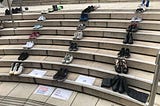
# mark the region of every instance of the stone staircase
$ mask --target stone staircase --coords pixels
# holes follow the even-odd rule
[[[43,23],[43,28],[38,30],[33,30],[34,24],[38,23],[37,18],[41,15],[39,11],[27,12],[21,14],[17,14],[13,15],[15,22],[16,29],[12,28],[12,24],[10,20],[10,16],[1,15],[0,18],[5,20],[4,29],[0,30],[0,81],[8,81],[21,82],[41,84],[60,87],[88,94],[112,101],[112,102],[127,106],[145,106],[147,103],[142,103],[136,100],[131,98],[125,94],[120,94],[109,89],[101,87],[101,83],[103,78],[112,77],[118,75],[114,69],[115,59],[117,58],[117,54],[122,47],[126,47],[130,49],[131,53],[131,58],[128,58],[127,61],[129,68],[129,74],[118,74],[122,76],[125,76],[130,87],[137,89],[140,91],[150,94],[151,89],[156,65],[156,59],[159,52],[160,46],[160,34],[159,29],[160,23],[159,19],[160,15],[156,8],[149,10],[142,15],[143,19],[139,26],[140,28],[138,32],[134,33],[133,37],[134,39],[134,44],[123,44],[123,39],[127,33],[126,29],[130,24],[130,20],[134,15],[134,6],[128,10],[111,8],[107,9],[102,6],[98,10],[93,12],[89,14],[89,21],[86,23],[87,27],[84,31],[84,39],[76,41],[78,43],[79,49],[77,52],[71,52],[74,56],[74,61],[70,64],[62,64],[62,60],[68,50],[70,41],[72,41],[73,35],[79,23],[79,19],[81,12],[85,7],[84,6],[74,9],[79,4],[75,5],[68,5],[73,7],[66,10],[64,10],[43,15],[48,19]],[[24,61],[23,60],[25,69],[21,75],[17,76],[11,76],[7,73],[9,72],[11,63],[18,61],[17,59],[20,53],[24,52],[22,51],[27,51],[30,55],[28,59]],[[52,79],[53,75],[62,67],[68,68],[70,72],[68,77],[66,81],[62,82],[58,82]],[[36,39],[34,39],[35,45],[32,49],[28,50],[24,50],[22,46],[28,41],[29,35],[34,31],[38,31],[41,35]],[[80,75],[84,75],[94,77],[96,78],[94,85],[83,85],[75,82],[76,78]],[[34,68],[46,70],[47,74],[41,78],[36,78],[28,76],[28,75]],[[159,100],[160,96],[160,81],[159,84],[156,99]],[[158,102],[154,105],[156,106],[160,105]]]

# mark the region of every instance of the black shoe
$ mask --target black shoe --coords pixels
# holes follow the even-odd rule
[[[123,41],[124,44],[127,44],[129,39],[129,33],[130,33],[129,31]]]
[[[10,15],[10,13],[9,9],[6,9],[5,11],[5,15]]]
[[[118,53],[118,57],[124,57],[125,53],[125,48],[121,48],[120,52]]]
[[[121,60],[118,58],[116,61],[115,66],[115,70],[117,73],[121,73],[122,71],[122,67],[121,69],[122,64]]]
[[[133,39],[132,32],[129,32],[128,44],[133,44]]]
[[[23,54],[22,52],[18,58],[18,60],[26,60],[28,58],[29,54],[27,52],[23,52]]]
[[[108,88],[112,86],[112,78],[107,78],[103,79],[101,86],[102,87],[107,87]]]
[[[111,84],[112,87],[119,79],[120,77],[121,76],[117,75],[112,79]]]
[[[121,69],[122,69],[121,72],[123,72],[125,74],[129,73],[128,72],[128,68],[127,63],[125,59],[122,59],[121,62],[122,62]]]
[[[68,69],[64,68],[62,68],[53,76],[53,80],[54,79],[58,81],[64,81],[67,77],[68,73]]]
[[[130,97],[135,99],[141,102],[146,103],[149,95],[145,93],[141,92],[131,88],[129,88],[128,91],[127,95],[130,96]]]
[[[119,81],[120,79],[118,92],[120,93],[124,93],[125,92],[124,83],[123,79],[124,81],[123,77],[120,77]]]
[[[54,11],[58,11],[58,9],[57,5],[54,5],[52,6]]]
[[[71,42],[70,44],[69,51],[77,51],[78,50],[78,46],[77,43],[75,43]]]
[[[112,90],[116,92],[118,92],[120,83],[120,79],[119,81],[120,78],[118,78],[118,80],[116,80],[115,84],[112,86]]]
[[[129,48],[126,48],[125,51],[124,56],[125,58],[129,58],[130,56],[130,52]]]

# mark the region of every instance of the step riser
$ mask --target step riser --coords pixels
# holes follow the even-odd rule
[[[98,12],[96,13],[97,12],[89,14],[89,19],[122,19],[120,20],[125,19],[129,19],[129,20],[134,16],[134,12],[118,12],[120,13],[115,12],[114,14],[114,12],[110,13],[112,12],[108,13],[110,12],[106,13],[105,12],[99,13]],[[81,12],[67,12],[57,13],[59,12],[55,13],[54,12],[50,14],[44,14],[44,16],[48,19],[79,19],[80,15]],[[23,14],[25,15],[17,14],[13,15],[13,18],[16,20],[23,19],[28,20],[26,19],[32,20],[34,19],[35,20],[42,14],[38,13],[36,14],[25,14],[27,15]],[[152,13],[145,13],[147,14],[143,14],[143,19],[146,20],[146,19],[148,20],[160,20],[159,18],[160,16],[160,14],[156,13],[158,14],[154,13],[156,14]],[[0,18],[4,20],[11,19],[11,17],[9,16],[0,16]]]
[[[81,59],[94,60],[92,61],[103,62],[113,64],[115,63],[115,58],[117,57],[111,56],[102,56],[87,54],[73,53],[74,57],[74,58],[78,58],[77,57]],[[153,64],[146,63],[144,62],[131,60],[127,60],[127,63],[129,67],[139,69],[145,70],[150,72],[154,72],[155,68],[155,65]],[[23,49],[19,50],[15,50],[11,49],[12,50],[4,50],[4,53],[3,52],[1,49],[0,52],[2,52],[3,54],[0,55],[18,55],[24,51]],[[46,54],[50,51],[45,50],[32,50],[28,52],[31,55],[41,55],[46,56],[49,54]],[[48,55],[54,56],[61,56],[63,58],[65,54],[67,51],[62,52],[64,51],[54,52],[52,51],[53,53],[51,54],[52,53],[50,52],[51,53]],[[53,55],[52,54],[55,54]]]
[[[36,24],[42,24],[44,28],[45,27],[77,27],[80,22],[76,21],[77,22],[73,21],[68,22],[58,21],[60,22],[56,21],[50,21],[42,22],[42,23],[37,21],[34,21],[30,22],[15,22],[15,26],[18,27],[32,27]],[[130,22],[93,22],[89,21],[87,24],[87,27],[99,27],[104,28],[102,27],[107,28],[107,27],[114,28],[122,28],[126,29],[130,24]],[[145,23],[141,23],[139,26],[139,29],[154,30],[159,30],[160,24]],[[14,25],[11,23],[5,23],[4,26],[6,28],[12,27]]]
[[[158,49],[154,48],[150,48],[138,46],[129,46],[121,44],[116,43],[118,44],[109,43],[105,42],[107,43],[100,43],[85,41],[77,41],[79,46],[88,47],[98,48],[103,49],[107,49],[118,50],[118,52],[121,48],[126,47],[124,48],[129,48],[132,52],[137,53],[139,53],[149,55],[156,56],[158,52]],[[69,46],[69,44],[70,40],[60,40],[44,39],[46,40],[41,39],[37,39],[33,41],[36,43],[34,44],[43,44],[58,45],[64,45]],[[1,41],[0,39],[0,44],[24,44],[29,40],[27,39],[2,39]]]

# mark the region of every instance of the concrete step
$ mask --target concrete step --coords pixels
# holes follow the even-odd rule
[[[47,74],[41,78],[36,77],[34,78],[35,80],[34,81],[32,77],[29,77],[27,74],[31,72],[33,70],[29,69],[22,72],[25,74],[21,74],[19,77],[19,79],[15,78],[18,76],[13,76],[12,78],[8,78],[11,77],[4,73],[1,74],[1,80],[6,81],[17,81],[17,80],[21,82],[28,82],[29,80],[25,80],[26,78],[30,79],[30,84],[31,83],[35,83],[36,80],[36,85],[37,84],[42,84],[55,86],[73,90],[80,92],[85,93],[92,95],[96,95],[97,97],[101,97],[105,99],[110,100],[113,102],[118,103],[124,105],[130,105],[128,104],[135,106],[144,106],[145,104],[140,102],[136,100],[131,98],[124,94],[120,94],[116,92],[114,92],[110,89],[103,88],[99,87],[101,86],[102,79],[98,78],[97,77],[93,85],[88,85],[82,84],[75,82],[76,78],[81,74],[77,74],[71,73],[69,74],[67,79],[63,82],[60,82],[58,83],[52,79],[52,77],[56,72],[52,70],[53,71],[47,70]],[[94,91],[96,93],[92,94],[94,93],[90,93]],[[11,95],[13,95],[12,91],[10,94]],[[121,103],[119,102],[124,101]],[[19,97],[18,94],[17,96]],[[82,88],[83,86],[83,90]],[[15,92],[17,92],[16,90]],[[144,92],[146,92],[145,90]],[[21,95],[20,96],[21,98]]]
[[[29,58],[28,59],[24,61],[24,67],[27,68],[42,68],[46,69],[57,70],[61,68],[61,67],[65,67],[69,69],[72,72],[81,74],[86,75],[97,77],[101,78],[112,77],[115,75],[118,75],[118,74],[114,69],[114,65],[109,64],[105,63],[89,61],[89,60],[78,59],[74,59],[72,63],[68,65],[66,64],[62,64],[62,57],[40,56],[29,56]],[[150,90],[151,88],[151,84],[153,79],[153,75],[152,73],[140,70],[129,68],[129,74],[119,74],[119,75],[124,76],[128,79],[128,81],[129,85],[133,86],[147,90]],[[0,60],[0,66],[3,67],[10,67],[11,63],[17,61],[18,55],[4,55]],[[160,92],[160,88],[158,88],[158,92]]]

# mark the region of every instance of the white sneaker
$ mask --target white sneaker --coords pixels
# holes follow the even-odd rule
[[[143,19],[137,16],[133,16],[135,17],[131,17],[133,18],[129,21],[134,22],[141,22],[142,20]]]
[[[12,75],[14,74],[14,70],[16,66],[16,63],[12,63],[11,66],[11,70],[10,68],[9,74]]]
[[[67,52],[63,60],[62,59],[62,63],[64,63],[68,64],[72,62],[73,60],[73,55],[68,53]]]
[[[82,31],[78,31],[74,33],[74,35],[73,39],[77,40],[81,40],[83,37],[83,32]]]
[[[34,46],[34,42],[33,41],[30,41],[26,42],[26,44],[22,47],[25,49],[30,49]]]
[[[18,63],[17,69],[14,71],[14,75],[18,75],[22,73],[23,69],[23,63]]]
[[[46,16],[45,18],[43,15],[39,17],[38,20],[39,21],[45,21],[46,20]]]

